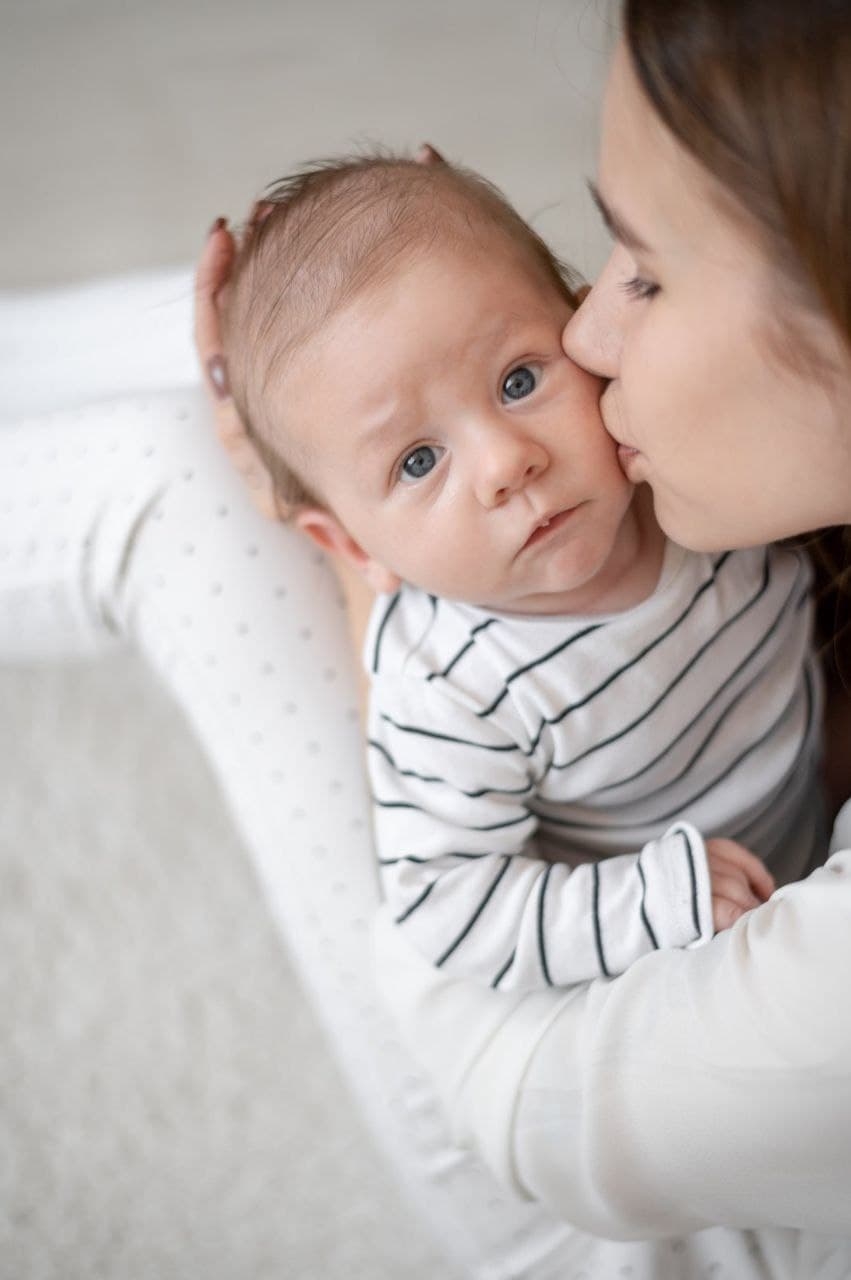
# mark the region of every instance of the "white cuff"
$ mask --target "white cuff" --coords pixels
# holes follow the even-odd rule
[[[704,945],[714,936],[711,887],[706,847],[701,833],[689,822],[677,822],[668,828],[660,839],[652,842],[642,852],[642,865],[648,870],[652,864],[666,901],[662,904],[662,926],[657,931],[659,947],[688,949]]]
[[[831,855],[841,850],[851,849],[851,798],[844,803],[837,816],[834,825],[829,847],[829,854]]]

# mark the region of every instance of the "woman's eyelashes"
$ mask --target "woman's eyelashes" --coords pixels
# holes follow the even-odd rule
[[[501,396],[503,403],[508,403],[523,399],[531,394],[537,388],[541,374],[541,366],[536,364],[525,364],[517,366],[511,370],[503,380],[501,388]]]
[[[405,455],[401,462],[398,472],[398,479],[404,483],[412,483],[423,479],[432,472],[446,451],[443,447],[434,445],[420,445]]]
[[[621,286],[630,297],[638,299],[649,299],[656,295],[661,290],[659,285],[640,276],[636,275],[622,282]]]

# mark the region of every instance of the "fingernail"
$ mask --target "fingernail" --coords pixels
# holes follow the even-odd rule
[[[443,158],[430,143],[424,142],[419,147],[415,154],[415,159],[416,163],[427,166],[442,163]]]
[[[275,207],[274,202],[261,199],[256,201],[251,210],[249,217],[249,222],[252,227],[259,227],[269,216]]]
[[[217,231],[225,228],[227,224],[227,219],[223,217],[218,217],[211,226],[208,232],[208,238]]]
[[[215,355],[207,361],[206,366],[208,377],[211,385],[217,398],[221,400],[228,399],[230,392],[225,359],[220,355]]]

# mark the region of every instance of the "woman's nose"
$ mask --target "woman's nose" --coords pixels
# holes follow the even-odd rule
[[[499,433],[492,433],[482,442],[481,449],[475,462],[475,491],[480,504],[489,509],[502,505],[515,493],[519,492],[545,470],[549,464],[549,455],[542,445],[527,436],[515,433],[510,427]]]
[[[617,245],[612,252],[599,278],[569,321],[563,333],[562,343],[565,353],[578,364],[595,375],[609,379],[616,378],[619,374],[624,329],[630,300],[622,286],[629,273],[623,250]]]

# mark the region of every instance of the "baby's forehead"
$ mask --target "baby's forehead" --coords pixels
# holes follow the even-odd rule
[[[273,214],[263,228],[266,239],[253,277],[242,336],[262,385],[259,393],[267,400],[282,388],[295,364],[303,374],[315,353],[320,363],[329,334],[342,338],[347,320],[366,326],[382,301],[424,287],[444,303],[449,315],[463,302],[471,265],[478,274],[497,278],[511,260],[514,285],[519,275],[542,284],[548,295],[563,288],[554,262],[545,255],[535,235],[500,198],[451,181],[414,183],[416,190],[399,197],[399,183],[371,192],[367,200],[329,197],[322,218],[308,218],[306,209],[292,223],[286,216]],[[426,319],[415,311],[405,318],[422,331]]]
[[[388,263],[381,264],[325,314],[304,346],[317,351],[347,340],[363,348],[384,329],[385,314],[392,313],[404,324],[414,344],[431,336],[448,340],[474,315],[478,332],[500,331],[510,311],[512,319],[528,318],[530,311],[549,312],[558,289],[523,245],[490,228],[480,234],[465,237],[427,236],[410,243]]]
[[[402,295],[427,293],[442,300],[448,309],[462,301],[472,275],[494,279],[509,273],[552,286],[521,237],[510,235],[481,214],[477,220],[465,220],[463,227],[444,225],[418,226],[396,244],[363,256],[362,261],[353,265],[331,262],[313,272],[301,297],[292,289],[287,306],[281,309],[280,321],[289,334],[288,354],[316,351],[349,326],[369,325],[369,317],[381,314],[381,309]],[[417,324],[426,323],[423,315]]]
[[[547,349],[563,330],[565,300],[553,283],[522,254],[479,252],[478,244],[469,251],[432,246],[405,264],[397,259],[395,271],[380,284],[374,280],[326,318],[307,339],[292,349],[279,386],[281,406],[313,408],[315,395],[334,408],[341,423],[340,407],[345,404],[351,421],[361,413],[371,419],[388,416],[392,405],[398,418],[407,402],[434,398],[442,385],[447,395],[466,379],[468,384],[484,369],[524,348]]]

